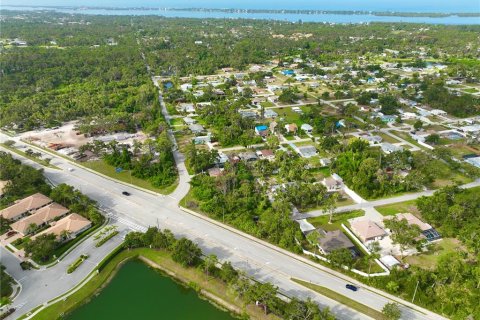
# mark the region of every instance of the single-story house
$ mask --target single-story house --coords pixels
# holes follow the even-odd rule
[[[395,122],[397,117],[396,115],[384,115],[380,117],[382,121],[382,122],[389,123]]]
[[[441,238],[440,234],[430,225],[429,224],[422,221],[417,217],[410,213],[400,213],[395,215],[399,221],[405,219],[409,225],[415,225],[419,227],[422,233],[422,234],[427,240],[432,241]],[[391,219],[392,217],[393,216],[388,216],[383,219]]]
[[[229,161],[229,157],[225,154],[221,152],[219,152],[218,157],[216,163],[218,165],[222,166],[227,162]]]
[[[255,133],[260,136],[263,137],[267,136],[268,134],[268,126],[266,125],[258,125],[256,126],[255,127]]]
[[[55,222],[53,222],[51,227],[39,233],[32,237],[32,241],[33,240],[41,235],[46,234],[52,234],[56,235],[57,239],[64,241],[76,237],[77,235],[91,227],[92,223],[87,219],[75,213],[73,213]],[[64,236],[66,232],[69,235]]]
[[[321,158],[320,160],[320,164],[324,167],[329,166],[331,164],[331,160],[328,158]]]
[[[278,115],[278,113],[271,109],[265,109],[264,113],[264,117],[268,119],[269,118],[276,118]]]
[[[240,110],[239,112],[242,117],[242,118],[246,118],[255,119],[259,116],[258,115],[256,112],[247,110]]]
[[[336,180],[332,177],[327,177],[322,180],[322,184],[326,187],[327,191],[332,192],[338,191],[342,189],[343,185],[341,182]]]
[[[443,116],[447,115],[447,112],[443,110],[437,109],[432,109],[431,111],[430,109],[430,113],[437,116]]]
[[[188,117],[184,117],[183,120],[186,125],[191,125],[196,123],[196,120],[192,118]]]
[[[279,96],[275,95],[274,95],[267,97],[267,100],[272,103],[276,103],[278,100]]]
[[[205,130],[203,126],[199,124],[191,124],[189,127],[189,129],[192,133],[197,134],[201,134],[199,133],[205,132]]]
[[[211,142],[211,135],[209,134],[205,136],[197,136],[192,139],[194,143],[195,144],[197,145],[209,143]]]
[[[248,151],[244,152],[243,152],[238,155],[241,160],[249,162],[258,160],[258,159],[257,155],[254,152]]]
[[[368,142],[372,145],[373,144],[377,144],[381,142],[382,142],[382,137],[381,137],[377,135],[372,135],[367,134],[363,135],[360,135],[360,138],[367,141]]]
[[[318,244],[319,248],[323,254],[328,254],[336,250],[343,249],[347,249],[352,250],[356,247],[345,234],[341,230],[327,231],[320,229],[315,230],[319,233]]]
[[[401,146],[394,145],[390,143],[385,142],[380,145],[380,146],[382,150],[385,154],[389,154],[393,152],[400,151],[404,150],[403,149]]]
[[[292,107],[291,110],[296,113],[301,114],[303,113],[303,110],[299,107]]]
[[[391,270],[392,269],[397,265],[401,263],[396,259],[396,258],[391,255],[387,255],[385,256],[384,256],[379,259],[387,268]]]
[[[187,103],[181,103],[175,108],[179,111],[182,112],[191,113],[195,113],[195,108],[193,104]]]
[[[257,151],[257,155],[261,158],[269,160],[273,160],[275,158],[275,154],[272,150],[268,149],[265,149]]]
[[[480,157],[472,157],[467,159],[464,161],[472,165],[478,167],[476,168],[480,168]]]
[[[17,221],[10,225],[12,229],[24,235],[28,234],[34,231],[31,226],[34,225],[34,229],[41,227],[53,220],[61,217],[66,215],[70,210],[57,203],[52,203],[39,209],[34,213]]]
[[[309,158],[317,155],[317,151],[315,147],[307,145],[308,146],[304,146],[296,147],[296,149],[300,156],[304,157],[305,158]]]
[[[194,86],[190,83],[185,83],[180,85],[180,89],[185,92],[186,91],[188,91],[192,89],[193,87]]]
[[[39,193],[37,193],[18,201],[14,204],[0,211],[0,215],[5,219],[14,221],[18,220],[29,213],[42,207],[52,202],[52,200],[46,196]]]
[[[217,177],[222,175],[223,173],[223,169],[215,167],[213,168],[208,169],[208,172],[209,176],[213,177]]]
[[[311,133],[313,131],[313,127],[310,125],[306,123],[305,123],[301,125],[301,130],[305,131],[303,132]]]
[[[294,123],[290,124],[286,124],[285,127],[286,131],[290,133],[296,133],[298,130],[298,126]]]
[[[364,242],[371,241],[375,241],[383,238],[386,234],[385,230],[384,230],[374,222],[370,220],[358,220],[351,223],[351,227],[353,232]]]

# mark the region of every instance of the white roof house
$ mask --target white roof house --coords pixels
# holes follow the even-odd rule
[[[380,145],[382,150],[385,154],[389,154],[393,152],[400,151],[404,150],[403,149],[401,146],[394,145],[390,143],[386,143],[386,142]]]
[[[310,125],[306,123],[305,123],[301,125],[301,130],[302,130],[306,132],[311,133],[313,131],[313,127]]]

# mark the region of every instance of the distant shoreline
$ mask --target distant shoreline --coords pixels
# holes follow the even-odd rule
[[[337,15],[369,15],[383,17],[422,17],[435,18],[458,17],[480,17],[480,12],[453,12],[449,13],[431,12],[380,11],[352,10],[331,10],[309,9],[250,9],[228,8],[194,8],[152,7],[117,7],[95,6],[53,6],[31,5],[1,5],[0,7],[7,7],[19,8],[23,7],[28,8],[71,10],[81,11],[86,10],[97,10],[122,11],[126,10],[137,11],[173,11],[196,12],[208,12],[231,13],[258,14],[291,14],[322,15],[328,14]]]

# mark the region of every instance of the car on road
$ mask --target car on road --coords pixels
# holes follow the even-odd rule
[[[359,290],[357,289],[359,288],[354,285],[350,284],[346,284],[346,285],[345,287],[350,290],[355,291]]]
[[[122,194],[126,196],[130,196],[132,194],[126,191],[123,191]]]
[[[74,169],[72,168],[68,168],[69,173],[70,172],[74,171]]]

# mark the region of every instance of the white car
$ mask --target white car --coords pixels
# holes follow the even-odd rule
[[[69,173],[70,172],[74,171],[74,169],[72,168],[68,168]]]

